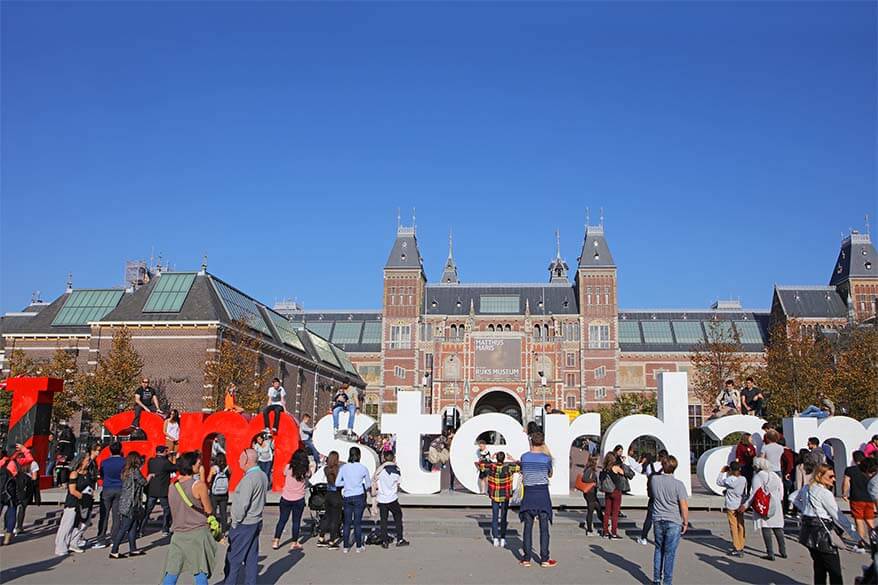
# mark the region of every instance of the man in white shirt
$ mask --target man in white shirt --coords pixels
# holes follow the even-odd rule
[[[760,454],[767,459],[771,466],[771,470],[780,476],[782,471],[781,464],[781,458],[784,451],[784,447],[778,443],[780,436],[776,430],[772,429],[764,433],[764,442]]]
[[[265,428],[265,432],[272,432],[277,435],[282,412],[286,412],[285,399],[285,390],[278,378],[274,378],[271,387],[267,390],[268,398],[267,406],[263,409],[263,416]],[[270,420],[270,414],[274,411],[275,417],[273,432],[271,429]]]
[[[380,514],[380,531],[382,547],[386,549],[389,545],[387,527],[389,514],[392,513],[395,525],[396,539],[396,547],[405,546],[409,544],[403,537],[402,511],[398,499],[398,492],[401,475],[399,469],[395,463],[395,455],[391,452],[386,452],[383,457],[384,463],[376,474],[375,486],[377,493],[376,497]]]

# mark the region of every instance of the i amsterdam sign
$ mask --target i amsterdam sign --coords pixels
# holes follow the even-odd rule
[[[666,372],[659,375],[657,416],[637,414],[619,419],[611,425],[601,439],[602,455],[618,444],[626,449],[640,436],[653,436],[672,454],[685,461],[690,451],[688,420],[688,390],[686,373]],[[401,469],[401,488],[413,494],[432,494],[440,492],[440,474],[422,469],[421,437],[441,433],[441,415],[422,413],[423,400],[420,391],[399,391],[397,414],[383,414],[379,425],[381,433],[396,434],[397,463]],[[44,461],[48,450],[48,436],[53,394],[63,388],[63,381],[51,378],[11,378],[6,388],[13,393],[8,444],[22,443],[33,448],[37,461]],[[848,417],[836,416],[821,420],[800,417],[783,419],[783,430],[788,446],[796,451],[805,447],[810,436],[830,443],[834,449],[837,474],[840,478],[853,453],[878,432],[878,417],[860,421]],[[451,447],[451,466],[460,483],[473,492],[478,492],[477,470],[473,464],[477,437],[485,432],[496,431],[504,437],[506,445],[492,447],[517,458],[529,448],[527,436],[517,420],[504,414],[490,413],[472,417],[460,426]],[[182,413],[179,451],[199,450],[209,458],[211,443],[218,434],[224,435],[228,460],[235,461],[263,428],[261,417],[248,418],[232,412],[207,413]],[[565,496],[570,490],[569,454],[572,441],[581,436],[600,436],[600,414],[584,413],[571,422],[565,414],[550,414],[545,417],[544,430],[547,444],[554,456],[554,473],[550,482],[550,493]],[[732,415],[707,422],[702,428],[714,439],[720,440],[733,433],[750,432],[758,449],[761,445],[763,419],[754,416]],[[721,446],[705,452],[698,461],[697,471],[701,484],[720,494],[714,480],[721,467],[734,457],[734,446]],[[123,443],[125,452],[136,450],[149,456],[164,440],[161,416],[144,412],[140,423],[147,439]],[[299,447],[299,426],[291,416],[283,414],[275,445],[275,460],[286,462]],[[321,455],[336,450],[345,461],[352,443],[334,438],[331,416],[325,416],[315,425],[314,443]],[[103,423],[111,433],[120,434],[131,426],[133,411],[118,413]],[[355,430],[359,435],[368,431],[377,421],[360,413],[355,419]],[[378,463],[378,454],[362,445],[362,461],[373,473]],[[631,482],[633,495],[646,495],[646,477],[638,473]],[[688,466],[682,464],[675,473],[691,493],[691,477]],[[275,465],[273,483],[277,491],[283,484],[282,465]],[[242,474],[234,474],[232,480],[233,487]],[[312,482],[323,480],[319,470]],[[99,458],[109,456],[106,448]]]

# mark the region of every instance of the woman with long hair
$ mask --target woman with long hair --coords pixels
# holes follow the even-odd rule
[[[274,445],[270,435],[266,433],[259,433],[256,437],[252,447],[257,452],[257,464],[261,470],[265,473],[268,478],[270,488],[272,485],[272,473],[274,454]]]
[[[603,521],[603,536],[609,539],[622,539],[618,534],[618,519],[621,506],[622,494],[620,487],[620,478],[624,476],[624,470],[617,455],[613,452],[608,452],[605,456],[599,482],[605,498]]]
[[[222,528],[224,534],[228,532],[229,528],[228,514],[229,494],[229,488],[231,477],[231,470],[227,463],[226,455],[223,453],[218,453],[213,459],[211,468],[208,477],[208,483],[210,486],[210,494],[211,502]]]
[[[752,483],[754,471],[753,462],[756,456],[756,449],[753,444],[751,434],[744,432],[741,436],[735,450],[735,460],[739,463],[741,474],[746,480],[748,492]]]
[[[835,473],[832,467],[820,463],[814,470],[810,483],[799,490],[793,504],[802,514],[799,542],[808,548],[812,560],[815,584],[824,584],[828,582],[834,585],[843,583],[843,579],[838,549],[830,534],[837,526],[843,529],[855,540],[860,539],[845,515],[839,512],[837,502],[832,490],[835,480]]]
[[[208,528],[207,519],[213,511],[207,484],[194,478],[203,474],[200,454],[196,451],[182,453],[177,459],[178,474],[177,481],[168,492],[169,502],[172,513],[172,534],[164,569],[163,585],[175,585],[181,574],[194,575],[195,585],[206,585],[214,570],[217,545]]]
[[[325,511],[319,527],[319,537],[317,547],[326,547],[337,550],[340,546],[341,536],[340,532],[343,516],[343,502],[340,491],[335,484],[340,467],[340,459],[338,451],[331,451],[327,457],[324,469],[326,479],[327,491],[325,502]]]
[[[68,480],[67,492],[63,511],[55,541],[55,556],[64,556],[69,552],[81,553],[85,551],[77,545],[84,530],[84,526],[80,522],[80,517],[83,509],[89,507],[93,498],[93,492],[87,472],[91,461],[90,452],[84,452],[74,460]]]
[[[751,486],[749,499],[738,509],[742,512],[751,507],[754,499],[760,489],[770,495],[769,515],[761,517],[754,509],[755,525],[756,530],[761,531],[766,550],[765,560],[773,561],[775,556],[772,544],[772,534],[778,543],[778,557],[787,558],[783,532],[784,524],[784,516],[781,503],[783,498],[783,485],[779,475],[772,470],[772,464],[766,457],[756,457],[753,462],[755,473]]]
[[[122,540],[127,537],[129,545],[128,556],[139,556],[146,553],[136,547],[136,539],[139,525],[144,512],[143,501],[143,493],[148,481],[152,476],[144,477],[140,469],[145,459],[137,452],[130,452],[126,457],[121,476],[123,481],[123,485],[119,501],[120,527],[114,529],[112,541],[112,547],[109,555],[110,559],[121,559],[125,555],[120,555],[118,551]]]
[[[284,468],[283,472],[284,478],[284,484],[282,494],[279,501],[280,513],[271,547],[275,550],[279,548],[281,536],[288,520],[292,514],[292,532],[293,542],[290,547],[290,551],[303,549],[299,540],[301,520],[305,505],[305,495],[307,480],[310,474],[310,467],[308,453],[302,448],[293,453],[289,462]]]
[[[598,456],[593,456],[589,456],[583,471],[583,481],[587,483],[593,483],[594,485],[591,489],[583,493],[587,506],[586,521],[586,536],[591,536],[595,534],[593,520],[596,511],[599,523],[603,523],[603,513],[597,497],[598,487],[598,474],[597,467],[600,460]]]
[[[172,409],[170,415],[164,422],[164,432],[166,443],[166,445],[171,453],[176,453],[177,446],[180,434],[180,414],[178,409]]]

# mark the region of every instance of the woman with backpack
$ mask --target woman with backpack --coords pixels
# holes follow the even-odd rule
[[[310,474],[310,467],[308,453],[302,449],[298,449],[292,456],[289,462],[283,469],[284,481],[283,490],[279,501],[280,515],[275,529],[272,547],[276,551],[279,547],[282,534],[288,520],[292,514],[292,533],[293,541],[290,547],[289,551],[301,550],[302,546],[299,541],[301,521],[305,506],[305,495],[307,479]]]
[[[604,516],[597,497],[598,487],[597,488],[598,478],[597,466],[599,462],[599,456],[590,456],[583,471],[582,477],[582,481],[586,488],[591,484],[590,488],[583,491],[583,496],[586,502],[587,507],[586,518],[586,536],[593,536],[595,532],[594,528],[593,519],[596,511],[598,518],[598,522],[602,524]]]
[[[857,541],[859,537],[844,514],[839,512],[833,489],[835,478],[835,471],[828,465],[820,464],[816,468],[809,484],[799,490],[793,504],[802,514],[799,542],[808,548],[812,559],[815,584],[827,584],[827,578],[832,585],[842,585],[843,579],[838,548],[845,546],[836,529],[844,530]]]
[[[787,558],[783,531],[784,519],[782,504],[784,489],[779,475],[773,471],[771,462],[765,457],[756,457],[753,462],[755,473],[751,486],[749,498],[739,509],[742,513],[749,508],[753,508],[756,530],[761,531],[766,549],[766,554],[763,559],[771,561],[776,560],[772,544],[772,532],[778,544],[778,557]]]
[[[145,555],[144,551],[137,549],[136,540],[139,525],[144,511],[143,494],[148,481],[152,476],[144,477],[140,469],[144,462],[143,456],[136,452],[131,452],[126,456],[125,465],[122,472],[123,485],[119,500],[120,527],[114,529],[112,544],[109,559],[121,559],[125,556],[119,554],[119,547],[123,539],[127,537],[129,546],[128,557]]]
[[[600,475],[600,482],[601,490],[605,495],[605,503],[603,523],[603,536],[609,539],[622,539],[618,534],[618,521],[623,492],[630,491],[628,480],[634,476],[633,471],[621,462],[618,456],[614,452],[610,452],[605,455],[603,470]]]
[[[162,585],[175,585],[182,574],[193,575],[195,585],[207,585],[215,567],[217,544],[209,528],[209,520],[213,512],[212,506],[206,483],[195,478],[204,476],[199,452],[194,451],[182,453],[177,459],[178,474],[177,481],[168,491],[169,504],[172,512],[172,534],[164,567]]]
[[[214,510],[222,528],[223,534],[227,533],[229,528],[228,519],[229,487],[231,476],[231,471],[227,463],[226,454],[219,453],[214,457],[207,481],[210,486],[210,498]]]

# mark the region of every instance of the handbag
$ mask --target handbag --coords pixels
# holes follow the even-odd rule
[[[585,474],[584,470],[583,473],[577,476],[574,487],[577,490],[584,494],[589,492],[596,486],[595,482],[586,482],[584,478]]]
[[[222,539],[222,528],[217,518],[213,515],[207,515],[207,526],[212,537],[217,542]],[[194,507],[193,503],[186,494],[179,482],[174,483],[175,488],[182,500],[188,507],[192,508]]]
[[[601,491],[608,494],[614,492],[617,488],[616,482],[613,479],[608,472],[604,471],[601,473],[600,484]]]
[[[521,474],[517,472],[513,476],[512,480],[513,486],[510,501],[510,505],[515,506],[520,506],[524,496],[524,489],[523,478]]]
[[[767,518],[770,516],[771,502],[771,494],[761,486],[757,490],[754,495],[752,502],[752,508],[761,518]]]

